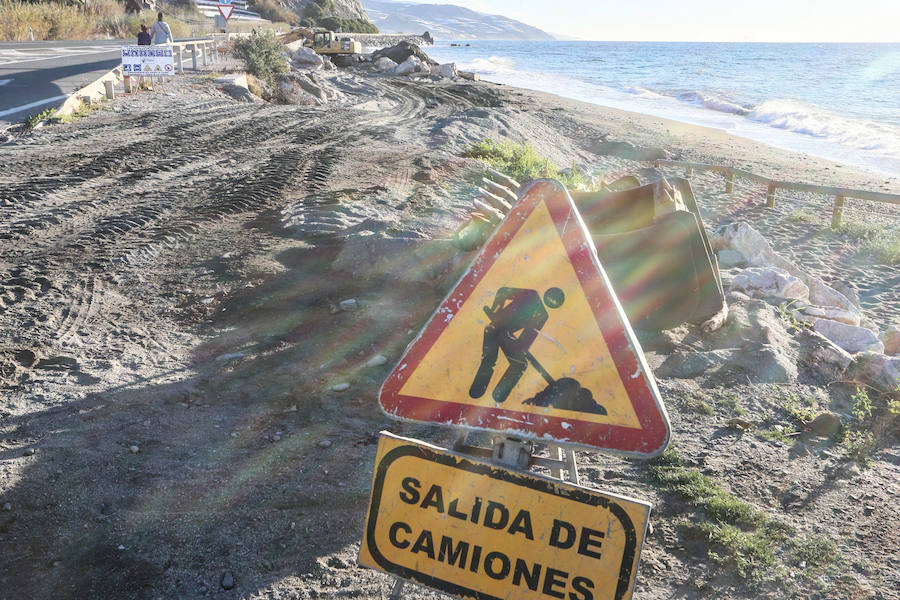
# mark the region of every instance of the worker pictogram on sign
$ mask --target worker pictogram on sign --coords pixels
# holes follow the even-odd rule
[[[530,186],[392,372],[381,390],[380,403],[386,413],[397,418],[492,431],[521,438],[554,441],[641,456],[654,456],[666,448],[669,432],[668,420],[648,366],[597,257],[591,238],[566,189],[556,181],[542,180]]]
[[[221,3],[217,5],[217,7],[220,13],[225,20],[228,21],[232,15],[234,8],[235,7],[229,3]]]
[[[361,565],[375,568],[462,598],[521,600],[563,598],[569,600],[630,599],[651,506],[647,503],[489,464],[414,440],[382,433],[378,448],[371,497],[359,559]]]

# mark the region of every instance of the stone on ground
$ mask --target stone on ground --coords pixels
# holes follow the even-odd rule
[[[730,289],[742,292],[748,296],[755,298],[762,298],[773,297],[789,299],[804,300],[808,299],[809,289],[799,278],[793,276],[782,269],[771,267],[752,267],[742,271],[734,277]]]
[[[884,352],[884,345],[871,330],[862,327],[858,327],[839,322],[826,319],[818,319],[813,325],[814,330],[821,334],[848,352],[852,353],[865,352],[875,352],[880,353]]]

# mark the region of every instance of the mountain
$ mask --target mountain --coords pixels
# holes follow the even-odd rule
[[[363,0],[362,2],[370,20],[384,33],[420,33],[427,30],[434,38],[447,40],[474,39],[554,40],[553,36],[537,28],[503,16],[482,13],[458,6],[446,4],[419,4],[408,2],[396,2],[388,0]]]
[[[297,14],[302,16],[307,5],[314,3],[320,5],[323,9],[324,14],[344,18],[368,20],[365,10],[359,0],[335,0],[314,2],[314,0],[284,0],[282,3]]]

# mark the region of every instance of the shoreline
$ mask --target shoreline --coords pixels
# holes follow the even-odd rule
[[[492,46],[488,43],[476,53],[452,51],[440,39],[430,51],[443,62],[454,62],[478,73],[486,81],[548,93],[602,107],[635,112],[657,118],[717,129],[725,133],[778,148],[864,169],[890,177],[900,177],[900,149],[891,131],[900,137],[900,124],[893,119],[879,120],[878,110],[885,111],[884,106],[878,105],[872,114],[855,105],[855,110],[845,112],[827,103],[820,106],[803,97],[765,87],[762,96],[752,94],[745,85],[730,86],[726,80],[699,81],[685,80],[685,90],[670,91],[671,84],[657,86],[643,81],[638,70],[630,77],[607,73],[609,80],[597,81],[592,80],[591,63],[561,61],[560,55],[552,54],[547,63],[530,61],[513,42]],[[735,90],[730,92],[706,87],[714,83]],[[636,44],[625,42],[611,42],[611,46]],[[627,67],[622,73],[633,73]],[[594,53],[591,60],[599,60]]]
[[[547,92],[482,80],[481,85],[497,86],[519,96],[530,97],[540,104],[555,105],[571,112],[573,117],[590,124],[600,130],[604,128],[611,139],[626,140],[638,145],[659,147],[671,153],[673,159],[720,164],[742,168],[766,177],[813,184],[849,187],[892,193],[900,193],[900,176],[878,172],[864,167],[787,149],[733,134],[721,129],[574,99]]]

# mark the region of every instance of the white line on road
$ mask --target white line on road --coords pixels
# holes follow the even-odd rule
[[[110,47],[103,50],[97,50],[86,52],[75,51],[62,54],[57,54],[50,56],[46,56],[39,58],[34,58],[23,60],[7,60],[0,62],[0,66],[12,64],[18,64],[45,60],[58,59],[70,56],[79,56],[103,53],[110,53],[119,51],[119,47]],[[3,57],[8,59],[9,57]]]
[[[12,114],[26,110],[35,107],[57,101],[67,99],[70,95],[65,94],[63,95],[53,97],[30,103],[2,111],[0,111],[0,117],[10,114]]]
[[[4,79],[0,80],[0,86],[6,85],[12,81],[12,79]]]

